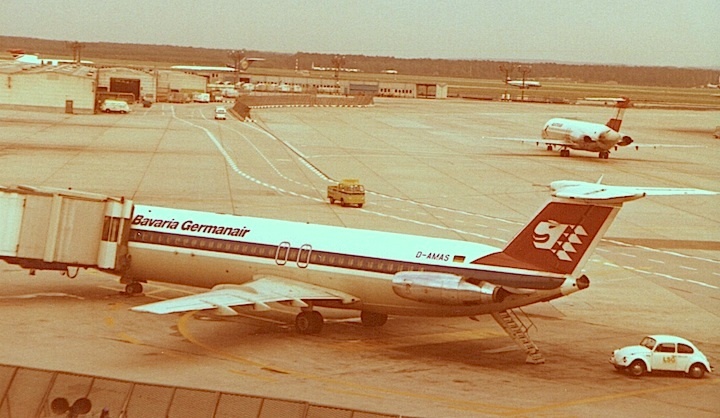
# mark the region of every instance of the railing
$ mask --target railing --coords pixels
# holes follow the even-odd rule
[[[172,418],[217,417],[239,418],[250,417],[327,418],[400,418],[400,415],[377,413],[315,404],[308,402],[246,395],[215,391],[140,383],[109,378],[5,365],[0,365],[0,416],[10,418],[70,416],[89,417],[168,417]]]

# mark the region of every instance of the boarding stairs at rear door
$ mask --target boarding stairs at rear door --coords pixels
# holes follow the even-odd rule
[[[493,312],[492,316],[496,321],[507,333],[527,354],[526,363],[535,364],[541,364],[546,362],[539,349],[529,336],[528,331],[530,327],[535,326],[531,323],[529,326],[525,325],[515,311],[511,310],[505,310],[507,311]],[[525,315],[528,320],[530,319]]]

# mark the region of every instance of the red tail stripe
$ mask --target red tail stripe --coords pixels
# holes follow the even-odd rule
[[[549,202],[523,229],[505,248],[501,253],[497,253],[474,260],[472,264],[485,264],[503,267],[521,268],[563,274],[572,273],[584,257],[586,252],[599,237],[598,233],[613,212],[613,207],[555,202]]]

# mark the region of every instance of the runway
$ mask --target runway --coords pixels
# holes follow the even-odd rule
[[[615,371],[607,362],[611,351],[654,333],[678,334],[696,343],[717,367],[720,361],[720,196],[650,197],[626,204],[585,269],[591,288],[564,298],[525,309],[537,328],[530,333],[548,360],[544,365],[525,365],[524,355],[491,318],[430,319],[393,317],[380,329],[364,329],[353,316],[331,319],[320,335],[297,335],[291,328],[292,312],[221,322],[200,314],[157,316],[129,312],[130,307],[192,291],[157,283],[147,286],[145,296],[127,297],[113,276],[84,270],[73,280],[50,271],[31,276],[14,266],[0,264],[2,330],[8,338],[0,350],[4,363],[155,383],[297,400],[391,414],[428,417],[519,416],[718,416],[720,411],[715,374],[698,381],[670,374],[632,379]],[[604,122],[612,116],[612,109],[599,107],[464,101],[378,99],[370,108],[294,108],[253,111],[254,122],[213,121],[214,105],[157,105],[125,115],[73,115],[0,110],[0,184],[62,187],[131,198],[137,203],[477,241],[499,247],[509,240],[549,197],[546,185],[554,180],[567,179],[653,187],[692,187],[720,191],[719,142],[703,132],[716,126],[720,113],[629,108],[622,128],[638,142],[691,145],[697,148],[620,149],[604,161],[594,154],[575,152],[568,159],[533,145],[478,139],[483,136],[537,136],[546,119],[557,116]],[[326,203],[325,186],[340,178],[360,178],[368,190],[367,203],[361,210]]]

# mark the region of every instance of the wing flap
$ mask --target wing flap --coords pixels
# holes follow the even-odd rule
[[[482,139],[499,140],[520,142],[525,143],[530,143],[548,145],[565,147],[571,145],[567,141],[547,139],[537,138],[529,138],[507,137],[492,137],[484,136],[480,138]]]
[[[165,314],[201,310],[216,309],[219,315],[235,315],[233,307],[253,305],[254,310],[263,311],[270,309],[268,303],[287,302],[296,307],[308,307],[308,301],[338,301],[344,304],[354,303],[360,300],[356,297],[340,291],[284,278],[271,276],[261,276],[250,282],[240,285],[225,284],[216,286],[211,290],[206,292],[152,303],[131,308],[132,311]]]

